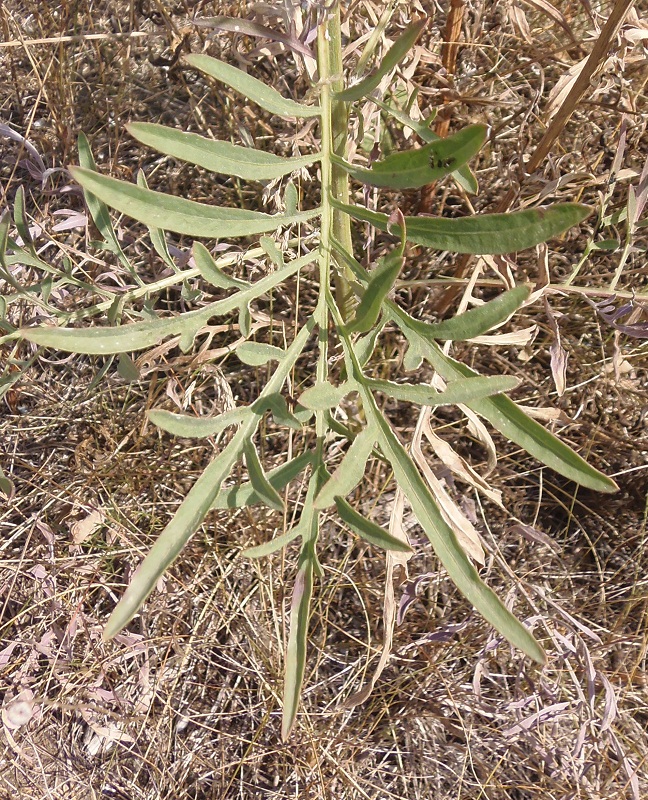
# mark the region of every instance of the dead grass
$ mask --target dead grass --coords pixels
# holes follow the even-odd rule
[[[365,682],[376,662],[381,640],[383,560],[331,524],[311,627],[311,651],[302,713],[290,744],[280,743],[280,694],[286,616],[295,561],[293,550],[257,563],[240,558],[240,550],[283,531],[284,519],[265,511],[214,512],[128,631],[105,645],[100,632],[126,580],[217,447],[176,440],[146,425],[144,411],[171,394],[202,410],[227,401],[220,376],[172,349],[143,366],[141,382],[128,383],[112,368],[97,382],[101,360],[32,353],[2,344],[8,379],[24,364],[24,375],[3,394],[2,467],[17,488],[0,515],[0,688],[3,692],[0,744],[0,800],[278,798],[430,798],[460,800],[619,799],[648,794],[648,696],[646,685],[648,375],[645,343],[614,333],[576,293],[551,298],[569,358],[566,395],[556,398],[549,361],[552,332],[540,303],[515,325],[537,323],[540,336],[527,348],[466,348],[459,354],[484,372],[519,374],[528,406],[561,408],[570,422],[559,429],[597,466],[617,478],[621,492],[605,498],[574,488],[501,441],[495,482],[523,529],[495,508],[466,497],[489,549],[488,579],[545,642],[550,663],[541,671],[497,640],[450,586],[415,526],[410,531],[418,553],[409,564],[417,595],[396,632],[394,655],[368,702],[349,711],[342,703]],[[246,133],[227,120],[235,99],[169,63],[182,42],[199,51],[210,32],[185,28],[189,14],[242,13],[238,6],[185,0],[173,8],[159,2],[28,4],[10,0],[0,7],[0,118],[31,141],[49,168],[75,162],[76,133],[86,131],[104,168],[130,180],[141,165],[154,184],[197,199],[227,197],[236,203],[238,190],[137,148],[121,129],[127,119],[147,119],[238,138]],[[435,212],[492,208],[519,175],[518,166],[544,132],[547,95],[569,67],[587,55],[592,24],[582,3],[556,3],[563,22],[549,19],[540,3],[477,4],[467,10],[453,93],[436,68],[445,15],[436,11],[417,76],[430,107],[444,99],[453,125],[484,120],[493,126],[493,139],[477,164],[482,193],[469,201],[450,185],[438,189]],[[597,89],[582,100],[542,168],[522,185],[522,203],[558,197],[599,203],[618,145],[622,112],[630,119],[621,176],[609,206],[621,208],[648,152],[645,51],[622,42]],[[62,171],[40,183],[25,167],[26,153],[14,142],[0,138],[2,204],[11,206],[18,185],[24,185],[45,258],[60,268],[67,254],[76,278],[128,289],[129,279],[110,254],[94,250],[89,260],[85,230],[55,231],[56,211],[84,210]],[[578,235],[553,244],[549,259],[553,283],[569,276],[596,224],[593,217]],[[606,288],[614,274],[617,255],[599,251],[584,266],[577,284],[593,290]],[[480,469],[485,453],[453,416],[439,417],[440,432]],[[388,510],[393,494],[378,470],[355,499]],[[145,281],[159,276],[137,227],[123,229]],[[646,290],[645,251],[630,254],[619,290]],[[239,119],[251,135],[283,149],[266,120],[238,104]],[[224,368],[233,394],[254,394],[255,373]],[[403,289],[402,300],[425,316],[434,313],[428,289]],[[411,280],[452,273],[453,261],[412,264]],[[56,300],[69,309],[89,304],[88,291],[71,287]],[[264,461],[276,461],[284,444],[268,429]],[[532,253],[513,266],[519,278],[539,273]],[[413,421],[397,408],[392,418],[405,438],[411,437]],[[23,325],[39,312],[31,303],[15,304]],[[260,62],[271,81],[283,74],[277,61]],[[285,318],[291,312],[292,296],[275,299]],[[174,309],[186,301],[175,292],[162,300]],[[228,36],[216,36],[209,44],[215,54]],[[26,270],[17,277],[31,283],[42,278]],[[371,9],[358,9],[358,27]]]

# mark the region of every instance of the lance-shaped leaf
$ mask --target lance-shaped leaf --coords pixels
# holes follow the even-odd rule
[[[346,497],[363,479],[367,460],[370,456],[376,440],[376,432],[372,426],[367,426],[353,441],[342,460],[316,497],[314,502],[315,508],[320,509],[326,508],[334,503],[336,497]]]
[[[336,158],[335,162],[356,180],[373,186],[396,190],[420,188],[453,172],[476,154],[483,144],[487,130],[485,125],[473,125],[463,129],[453,136],[443,139],[439,139],[420,148],[392,154],[385,159],[374,163],[371,170],[352,166],[342,159]]]
[[[316,545],[319,532],[319,513],[313,508],[313,499],[321,487],[324,471],[321,463],[313,469],[299,525],[302,538],[302,545],[291,605],[289,637],[286,654],[283,701],[282,737],[285,741],[289,736],[294,723],[301,693],[306,663],[308,626],[313,585],[313,574],[320,572],[316,551]]]
[[[328,382],[321,382],[306,390],[299,396],[298,401],[304,407],[311,410],[325,410],[336,407],[346,395],[355,390],[355,384],[346,382],[338,386],[334,386]]]
[[[106,624],[103,636],[105,640],[112,638],[132,619],[153,589],[160,577],[175,559],[202,522],[219,493],[223,482],[240,456],[246,444],[254,434],[261,418],[259,414],[250,414],[224,450],[218,454],[206,468],[188,493],[173,517],[154,543],[146,557],[133,576],[126,591]],[[288,350],[285,358],[268,382],[258,402],[266,395],[276,394],[283,385],[315,326],[312,316],[298,333]]]
[[[284,682],[282,729],[282,740],[287,740],[293,727],[299,703],[306,664],[308,627],[313,586],[313,575],[315,567],[315,558],[310,546],[304,544],[294,584],[290,615],[290,626],[286,657]],[[318,519],[316,514],[311,525],[316,526]]]
[[[316,106],[306,106],[283,97],[278,91],[235,67],[212,57],[202,54],[190,54],[184,58],[184,62],[207,75],[227,85],[268,111],[279,116],[303,118],[319,116],[320,108]]]
[[[311,58],[315,58],[313,51],[299,39],[295,36],[286,34],[275,28],[271,28],[261,25],[250,20],[237,17],[218,16],[191,20],[196,27],[214,28],[254,37],[265,38],[285,44],[291,51],[298,52]]]
[[[221,490],[215,499],[211,507],[215,509],[240,508],[257,504],[262,502],[262,498],[256,493],[251,483],[247,482],[240,485]],[[268,480],[273,488],[278,491],[282,489],[312,463],[313,455],[310,451],[306,451],[290,461],[274,469],[267,473]]]
[[[216,435],[233,425],[240,424],[253,412],[251,407],[244,407],[230,410],[215,417],[206,416],[202,417],[188,414],[182,414],[161,409],[153,409],[148,412],[148,417],[151,422],[162,429],[176,436],[184,438],[204,438]]]
[[[413,46],[427,24],[427,20],[418,20],[409,25],[384,56],[377,69],[358,83],[335,95],[336,99],[353,102],[362,98],[377,88],[383,77],[390,73],[401,61]]]
[[[566,445],[525,414],[513,401],[502,395],[472,401],[467,404],[473,411],[488,420],[492,425],[509,439],[522,447],[531,455],[564,476],[584,486],[599,491],[613,492],[619,489],[616,483],[591,466]],[[450,381],[478,375],[475,371],[447,356],[431,337],[423,337],[418,331],[416,321],[391,300],[386,300],[388,315],[401,329],[410,343],[413,365],[422,357],[426,358],[445,380]],[[360,281],[368,282],[369,274],[345,249],[336,244],[335,249],[337,254]]]
[[[428,487],[402,445],[378,409],[370,391],[361,385],[359,389],[367,417],[378,428],[378,444],[393,468],[396,480],[410,502],[413,511],[452,581],[481,615],[512,643],[532,658],[542,664],[545,660],[544,652],[531,634],[511,613],[492,590],[485,585],[461,547],[452,528],[446,523]]]
[[[511,399],[502,395],[471,400],[466,403],[472,410],[487,420],[508,439],[521,447],[544,464],[577,483],[597,491],[612,492],[619,489],[616,483],[590,465],[569,447],[521,410]],[[419,353],[423,355],[445,380],[451,381],[478,376],[475,371],[446,355],[434,341],[421,337],[408,314],[394,304],[389,302],[390,315]]]
[[[407,114],[400,109],[374,98],[373,101],[387,114],[393,117],[406,126],[414,130],[423,141],[428,143],[440,140],[441,137],[429,128],[429,120],[419,121],[414,120]],[[478,192],[478,184],[474,175],[468,166],[465,165],[452,172],[452,176],[458,184],[469,193],[474,194]]]
[[[255,559],[267,556],[285,547],[302,533],[301,521],[281,535],[259,545],[243,550],[241,555],[247,558]]]
[[[251,366],[261,366],[273,360],[277,361],[281,361],[285,355],[285,350],[275,346],[264,343],[252,342],[247,341],[237,347],[236,354],[240,361]]]
[[[302,420],[292,413],[288,408],[286,400],[280,393],[275,393],[264,397],[264,410],[268,409],[272,414],[274,422],[278,425],[283,425],[293,430],[301,431],[302,427]],[[254,407],[256,408],[258,404],[255,402]]]
[[[114,231],[107,206],[100,198],[84,187],[84,198],[90,214],[98,230],[111,250],[118,255],[120,261],[130,268],[130,264],[120,244]],[[78,138],[79,161],[82,168],[94,172],[98,170],[87,138],[84,133],[80,132]]]
[[[265,293],[313,260],[313,255],[307,255],[288,263],[284,269],[273,272],[241,291],[205,307],[168,318],[148,320],[122,326],[84,329],[47,327],[23,328],[20,332],[24,338],[35,343],[68,352],[103,355],[140,350],[156,345],[168,336],[181,334],[189,340],[211,317],[229,314],[237,308],[246,307],[251,300]]]
[[[335,503],[340,518],[360,537],[371,544],[386,550],[405,552],[411,552],[411,548],[404,542],[394,536],[377,524],[367,519],[358,512],[347,502],[337,496]]]
[[[352,332],[366,333],[375,325],[381,312],[383,302],[391,290],[402,268],[404,261],[402,249],[398,249],[381,258],[375,268],[370,274],[370,278],[352,321],[348,324],[347,331]]]
[[[238,459],[244,444],[247,432],[240,430],[223,451],[219,453],[203,472],[185,498],[173,518],[152,546],[146,557],[136,570],[126,591],[106,624],[103,635],[105,640],[112,638],[129,622],[154,588],[160,577],[175,559],[191,536],[202,522],[217,494],[223,481],[227,476]]]
[[[437,323],[426,323],[411,319],[411,325],[423,339],[436,340],[464,341],[485,334],[494,327],[504,322],[516,311],[529,296],[529,289],[524,286],[518,286],[511,290],[503,293],[497,297],[481,306],[472,309],[447,320]]]
[[[238,279],[225,274],[220,268],[211,254],[203,244],[199,242],[194,242],[192,250],[195,263],[202,277],[217,288],[226,289],[235,288],[244,289],[250,286],[249,282]]]
[[[226,141],[209,139],[194,133],[186,132],[153,123],[129,123],[126,128],[134,138],[160,152],[207,169],[212,172],[237,177],[248,180],[273,180],[303,167],[309,166],[317,160],[318,155],[312,155],[290,158],[285,158],[253,148],[236,145]]]
[[[279,494],[269,481],[264,472],[256,448],[252,442],[248,439],[243,450],[247,469],[253,489],[265,505],[276,510],[283,510],[284,506],[283,500]]]
[[[558,235],[585,219],[591,212],[589,208],[575,203],[555,204],[547,209],[533,209],[503,214],[484,214],[459,218],[405,217],[407,241],[441,250],[471,254],[502,254],[527,249]],[[389,225],[389,216],[362,207],[349,205],[333,200],[332,204],[356,219],[368,222],[384,232],[390,229],[400,235],[399,225]]]
[[[178,268],[170,254],[164,231],[160,228],[149,226],[148,228],[150,238],[156,252],[171,269],[177,272]],[[148,190],[148,184],[144,172],[140,169],[137,174],[137,185]]]
[[[479,376],[466,380],[459,379],[451,381],[442,393],[429,386],[421,384],[402,384],[380,379],[366,379],[366,385],[374,391],[378,391],[400,401],[413,403],[425,406],[454,405],[461,403],[469,403],[477,399],[513,390],[518,387],[520,382],[517,378],[510,376],[501,376],[483,377]]]
[[[147,225],[196,237],[215,238],[232,238],[273,231],[279,227],[309,220],[318,214],[319,210],[299,213],[292,215],[268,215],[260,212],[209,205],[155,191],[78,167],[70,167],[72,175],[81,185],[109,206]]]

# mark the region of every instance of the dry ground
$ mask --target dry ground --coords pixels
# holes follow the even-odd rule
[[[557,398],[549,365],[553,330],[541,302],[514,320],[515,328],[537,323],[540,335],[527,347],[465,347],[456,352],[482,371],[522,376],[525,404],[562,409],[561,434],[621,486],[612,498],[576,489],[501,440],[494,483],[524,530],[496,509],[467,496],[489,549],[488,580],[532,626],[550,654],[542,671],[497,640],[451,587],[415,527],[411,532],[418,551],[409,568],[419,594],[396,632],[393,658],[367,703],[348,711],[342,704],[374,667],[382,636],[383,558],[331,524],[311,627],[311,648],[302,713],[289,744],[280,742],[280,696],[287,605],[295,564],[294,551],[256,563],[240,558],[240,549],[272,537],[286,522],[273,512],[214,513],[128,630],[109,645],[101,642],[102,627],[131,572],[214,451],[215,444],[180,442],[145,423],[146,408],[191,394],[192,407],[205,410],[227,402],[229,391],[244,401],[264,376],[226,361],[224,374],[174,348],[138,362],[141,379],[131,382],[104,360],[58,354],[3,340],[1,466],[16,488],[0,512],[0,690],[3,696],[0,742],[0,800],[276,798],[429,798],[454,800],[601,799],[648,796],[648,693],[646,687],[648,364],[645,340],[615,333],[577,291],[551,297],[569,359],[566,394]],[[197,199],[261,202],[263,198],[137,148],[122,129],[125,120],[146,119],[285,149],[265,117],[181,67],[178,47],[231,55],[232,35],[191,28],[190,17],[246,11],[214,2],[72,0],[58,4],[7,0],[0,9],[0,122],[27,137],[48,169],[75,163],[77,132],[86,131],[101,168],[130,179],[144,166],[151,183]],[[493,140],[475,165],[482,189],[473,207],[493,210],[546,128],[548,95],[566,71],[589,53],[594,27],[585,2],[546,2],[475,2],[467,6],[453,94],[437,66],[447,4],[425,4],[432,20],[424,42],[430,55],[416,70],[425,106],[445,100],[453,129],[470,120],[493,125]],[[648,152],[647,61],[639,24],[631,17],[605,65],[537,173],[522,185],[521,203],[544,197],[584,200],[598,208],[609,191],[608,213],[623,208]],[[95,232],[55,227],[85,207],[63,171],[39,178],[37,160],[15,141],[0,137],[0,202],[12,208],[17,188],[23,186],[40,256],[78,281],[116,292],[132,287],[132,279],[112,255],[89,244]],[[553,283],[568,277],[594,233],[595,216],[577,232],[551,244],[548,257]],[[598,250],[586,260],[574,284],[594,292],[610,286],[620,255]],[[307,87],[288,55],[259,58],[254,70],[287,93]],[[140,229],[123,219],[120,232],[148,282],[163,271]],[[646,293],[645,237],[638,236],[616,288]],[[481,469],[485,454],[455,415],[437,418],[442,433]],[[88,289],[62,280],[52,286],[52,303],[69,310],[91,304]],[[387,508],[393,494],[377,470],[354,500]],[[399,297],[427,317],[435,313],[429,290],[411,284]],[[411,263],[408,280],[453,273],[453,261]],[[437,212],[467,211],[467,201],[448,184],[435,198]],[[203,287],[197,284],[161,297],[158,307],[183,308]],[[265,439],[265,463],[280,462],[285,440],[269,427]],[[39,307],[26,299],[11,305],[13,324],[39,319]],[[628,124],[618,181],[607,185],[625,114]],[[518,279],[537,275],[539,261],[533,253],[513,266]],[[406,441],[414,424],[404,409],[394,409],[393,420]],[[352,29],[368,30],[369,6],[351,10]],[[16,277],[28,286],[44,279],[37,271],[17,268]],[[275,311],[289,316],[292,298],[278,294]],[[398,360],[400,343],[396,339],[383,360]],[[625,236],[622,220],[605,235]],[[235,44],[244,53],[257,44],[243,39]],[[190,244],[172,240],[185,253]]]

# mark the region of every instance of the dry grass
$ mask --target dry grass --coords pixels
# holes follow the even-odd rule
[[[429,798],[454,800],[605,799],[648,795],[648,693],[646,687],[648,364],[643,341],[616,335],[577,293],[551,298],[570,357],[565,396],[556,398],[548,360],[552,333],[540,303],[517,323],[540,325],[540,335],[528,349],[466,347],[460,355],[484,371],[521,375],[528,405],[560,407],[571,420],[561,433],[622,486],[618,496],[602,498],[563,482],[503,442],[495,480],[512,514],[534,529],[521,531],[510,518],[468,496],[489,549],[488,579],[531,624],[549,651],[549,665],[541,671],[497,640],[448,583],[415,527],[411,532],[418,552],[409,565],[419,593],[396,632],[394,656],[368,702],[350,711],[342,705],[374,668],[380,645],[384,565],[381,556],[331,525],[312,623],[311,650],[302,715],[290,744],[280,744],[280,694],[288,593],[295,566],[294,551],[256,563],[238,557],[242,548],[269,538],[285,526],[279,515],[261,510],[213,513],[128,631],[109,644],[101,643],[101,629],[130,573],[218,445],[181,442],[146,425],[144,411],[171,393],[201,409],[225,402],[222,377],[177,350],[162,351],[142,367],[142,381],[129,384],[112,368],[97,382],[101,360],[32,354],[26,345],[1,344],[6,379],[25,369],[20,381],[3,384],[2,467],[17,488],[0,515],[0,688],[4,694],[0,740],[0,800],[276,798]],[[30,139],[49,168],[74,163],[77,131],[87,132],[100,164],[127,179],[142,165],[153,183],[187,196],[236,198],[236,190],[138,149],[121,127],[128,119],[148,119],[236,138],[246,134],[227,115],[237,101],[169,62],[181,41],[198,51],[211,32],[185,29],[190,14],[241,13],[236,4],[147,2],[32,4],[9,0],[0,7],[0,120]],[[430,106],[444,99],[454,127],[471,120],[493,125],[492,141],[477,165],[482,193],[471,201],[478,210],[494,207],[545,130],[547,97],[567,68],[587,55],[592,24],[580,2],[557,3],[564,25],[549,18],[538,3],[489,4],[478,1],[467,9],[453,95],[436,69],[445,15],[438,10],[428,31],[429,63],[421,62],[416,77]],[[630,118],[621,177],[612,193],[610,209],[621,208],[648,151],[645,49],[618,48],[601,81],[579,104],[542,168],[522,185],[522,202],[559,197],[599,204],[618,144],[622,112]],[[130,280],[110,253],[88,249],[85,230],[55,231],[56,211],[84,209],[61,171],[42,184],[22,164],[27,154],[14,142],[0,138],[0,197],[11,207],[17,186],[24,185],[44,258],[60,268],[66,255],[77,279],[127,289]],[[554,283],[569,276],[592,230],[553,244],[549,259]],[[576,283],[592,290],[610,285],[619,255],[600,251],[587,260]],[[479,467],[485,455],[454,417],[439,417],[442,433]],[[645,251],[631,252],[618,289],[646,291]],[[136,227],[123,231],[146,281],[160,273]],[[392,495],[377,472],[355,500],[388,508]],[[275,141],[267,120],[238,104],[239,121],[254,137]],[[227,383],[238,396],[254,395],[257,375],[225,368]],[[428,289],[404,289],[402,300],[425,315],[433,313]],[[438,188],[436,213],[469,202],[450,185]],[[70,286],[55,300],[69,309],[89,304],[88,291]],[[16,324],[33,320],[39,309],[25,300],[12,306]],[[264,461],[278,460],[285,443],[269,428]],[[265,59],[259,69],[275,83],[284,75],[285,65]],[[533,253],[515,265],[518,277],[538,275]],[[406,412],[396,409],[392,417],[406,439],[414,427]],[[430,264],[412,264],[410,279],[429,277]],[[275,298],[284,316],[291,313],[290,295]],[[43,278],[26,269],[15,276],[27,284]],[[175,292],[162,300],[176,309],[185,300]],[[211,53],[230,40],[226,35],[212,38]],[[434,274],[454,268],[449,260],[435,263]],[[300,78],[287,74],[286,91]]]

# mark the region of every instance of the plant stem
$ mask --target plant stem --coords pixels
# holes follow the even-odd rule
[[[348,175],[339,166],[331,162],[330,154],[334,153],[342,158],[346,157],[348,130],[348,108],[346,102],[335,99],[334,93],[343,91],[341,35],[339,2],[330,16],[320,27],[318,33],[318,60],[321,89],[322,127],[322,206],[331,214],[328,234],[332,234],[348,253],[352,254],[352,241],[349,215],[330,207],[329,201],[331,196],[344,203],[349,203]],[[346,266],[340,264],[334,275],[336,301],[345,322],[351,318],[355,303],[355,296],[350,284],[352,276]],[[330,251],[330,237],[325,240],[324,219],[327,212],[323,209],[322,222],[322,240]]]

